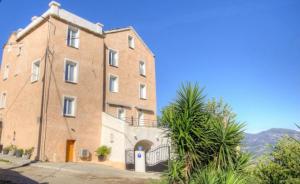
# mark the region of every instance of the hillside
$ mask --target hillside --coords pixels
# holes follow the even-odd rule
[[[253,157],[258,157],[269,151],[270,151],[271,147],[267,145],[275,145],[278,140],[282,137],[287,135],[297,139],[300,139],[300,132],[295,130],[286,129],[278,128],[274,128],[266,131],[262,131],[262,132],[256,134],[252,134],[246,133],[245,138],[243,142],[243,150],[247,151],[253,154],[255,156]]]

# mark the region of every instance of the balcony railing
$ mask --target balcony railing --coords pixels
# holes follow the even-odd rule
[[[137,118],[129,117],[124,118],[126,119],[120,119],[123,120],[131,126],[142,127],[156,127],[158,126],[158,122],[157,120],[147,119],[143,119],[141,120]]]
[[[159,124],[157,120],[145,119],[139,120],[141,119],[131,117],[119,118],[111,114],[108,114],[111,116],[118,119],[125,121],[129,126],[142,127],[158,127]]]

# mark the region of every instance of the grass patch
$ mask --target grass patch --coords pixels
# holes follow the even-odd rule
[[[0,162],[9,163],[11,162],[9,161],[4,159],[0,159]]]

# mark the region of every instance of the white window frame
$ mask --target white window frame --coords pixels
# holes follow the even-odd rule
[[[67,46],[74,48],[77,48],[78,50],[80,43],[80,29],[74,26],[69,25],[67,31]],[[76,31],[77,31],[76,35],[74,39],[75,40],[74,42],[74,46],[72,43],[71,35],[69,35],[71,31],[69,30]]]
[[[145,115],[143,111],[139,110],[137,114],[138,126],[144,126],[145,124],[145,120],[144,115]],[[141,117],[143,118],[140,118]]]
[[[140,61],[139,62],[139,72],[141,76],[146,76],[146,62],[142,60]],[[144,67],[142,68],[141,66],[142,62]]]
[[[4,92],[0,93],[0,108],[3,109],[1,108],[6,108],[7,93],[8,92]]]
[[[68,58],[65,58],[64,61],[64,69],[63,78],[65,82],[70,83],[77,84],[79,80],[79,62]],[[70,64],[68,63],[75,64],[74,73],[74,80],[72,81],[67,79],[66,76],[66,72],[68,71],[67,68],[67,64]]]
[[[10,65],[8,64],[4,66],[3,76],[3,80],[7,80],[9,76]]]
[[[117,118],[121,120],[124,120],[125,122],[126,118],[126,109],[122,107],[118,107],[120,108],[117,108]],[[123,112],[123,116],[125,117],[122,117],[120,113],[121,109]]]
[[[110,66],[118,67],[119,65],[119,52],[117,50],[113,49],[109,48],[111,49],[108,49],[108,61]],[[115,55],[116,57],[115,60],[116,58],[115,65],[112,61],[111,63],[111,52],[113,52],[117,55]]]
[[[39,80],[40,76],[41,63],[40,59],[38,59],[32,62],[31,75],[31,82],[33,83]],[[34,68],[36,65],[34,64],[39,63],[38,72],[37,74],[38,75],[34,74]]]
[[[119,92],[119,77],[116,75],[110,74],[109,77],[108,81],[109,80],[108,82],[109,84],[109,90],[111,93],[115,93]],[[117,86],[116,84],[116,89],[113,91],[111,87],[111,77],[115,77],[116,78],[116,82]]]
[[[128,44],[129,48],[134,49],[135,47],[135,40],[133,36],[129,35],[128,36]]]
[[[64,95],[62,101],[62,115],[65,117],[76,117],[77,103],[77,97],[72,96]],[[70,114],[66,114],[65,111],[65,99],[69,98],[67,99],[73,99],[74,106],[72,110],[72,113]]]
[[[140,83],[139,86],[139,95],[140,99],[146,100],[147,98],[147,85],[142,83]],[[142,93],[141,88],[143,85],[145,89],[145,96],[142,96],[142,95],[141,91]]]

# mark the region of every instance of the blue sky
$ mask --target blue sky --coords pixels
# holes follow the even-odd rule
[[[87,0],[60,0],[61,7],[93,22],[100,22],[104,24],[106,29],[133,25],[156,55],[156,64],[158,107],[158,111],[175,98],[177,88],[182,82],[187,81],[199,82],[204,88],[208,98],[215,97],[221,97],[230,104],[238,115],[238,119],[247,123],[247,132],[256,132],[274,127],[290,128],[295,129],[294,123],[300,122],[300,8],[300,0],[253,0],[249,1],[235,0],[197,0],[193,1],[155,0],[150,1],[142,0],[115,1]],[[1,27],[0,38],[0,44],[3,45],[11,32],[25,26],[29,23],[32,16],[39,15],[48,8],[49,0],[1,0],[0,5],[0,23]]]

